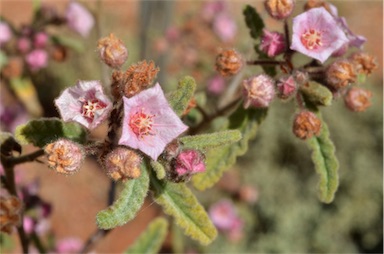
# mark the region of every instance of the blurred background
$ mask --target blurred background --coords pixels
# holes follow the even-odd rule
[[[205,253],[307,252],[368,253],[382,252],[383,234],[383,1],[334,1],[340,17],[344,15],[352,32],[368,38],[363,50],[377,57],[378,67],[363,86],[373,92],[372,106],[364,113],[349,112],[342,100],[335,101],[331,107],[321,109],[328,125],[340,164],[340,185],[332,204],[327,205],[320,202],[316,195],[317,178],[307,145],[294,137],[291,132],[292,117],[295,111],[293,103],[274,102],[247,154],[239,159],[235,167],[227,172],[217,186],[203,192],[194,191],[207,210],[222,199],[232,203],[243,224],[241,232],[234,236],[223,233],[208,247],[202,247],[186,237],[182,237],[175,228],[162,248],[164,252]],[[221,103],[220,93],[236,80],[218,78],[214,70],[215,56],[220,48],[234,47],[249,60],[257,59],[253,49],[254,45],[243,19],[242,11],[247,3],[256,8],[270,30],[283,31],[282,23],[271,19],[266,12],[261,1],[226,1],[227,8],[221,21],[232,29],[221,31],[218,23],[203,10],[206,2],[198,1],[81,1],[82,5],[89,9],[97,20],[88,37],[84,38],[63,27],[55,27],[53,32],[74,39],[75,46],[65,54],[65,59],[60,62],[50,60],[47,68],[31,74],[31,79],[42,107],[44,117],[59,116],[52,102],[65,87],[74,85],[77,80],[101,80],[108,85],[111,70],[102,65],[96,52],[97,40],[112,33],[123,40],[129,51],[129,59],[124,67],[145,59],[154,61],[161,68],[157,79],[166,90],[172,90],[183,75],[191,75],[196,79],[199,93],[208,93],[210,102]],[[52,214],[49,219],[49,230],[58,241],[69,237],[85,241],[96,229],[95,214],[106,207],[109,180],[93,160],[89,160],[81,171],[74,176],[64,177],[48,170],[46,166],[36,163],[24,164],[17,166],[20,184],[25,185],[38,182],[38,193],[41,198],[52,205]],[[124,251],[139,235],[153,218],[161,214],[161,209],[148,198],[136,219],[121,227],[115,229],[95,245],[95,253],[116,253]],[[31,23],[35,1],[0,0],[0,15],[16,27]],[[51,0],[40,3],[52,6],[59,12],[65,12],[69,1]],[[19,249],[17,236],[13,235],[14,244],[3,239],[4,252],[17,253]],[[14,97],[2,85],[1,99],[12,105]],[[242,71],[244,77],[260,73],[260,68],[251,66]],[[101,126],[91,134],[96,138],[102,138],[106,133],[106,126]],[[304,2],[298,1],[292,17],[302,12]],[[24,152],[32,151],[34,147],[26,147]]]

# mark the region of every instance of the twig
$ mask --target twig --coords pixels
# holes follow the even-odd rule
[[[38,250],[41,253],[45,253],[47,252],[45,247],[43,245],[41,241],[39,236],[37,235],[35,231],[33,231],[31,235],[31,239],[35,246]]]
[[[254,60],[252,61],[247,61],[246,64],[249,65],[282,65],[287,63],[285,61],[271,60]]]
[[[200,105],[196,105],[196,109],[203,115],[203,121],[207,120],[209,117],[209,116],[205,111]]]
[[[7,165],[12,166],[23,163],[28,162],[34,161],[39,157],[45,154],[43,149],[39,149],[41,150],[38,150],[29,154],[17,157],[10,157],[4,156],[4,158],[2,154],[2,162]]]

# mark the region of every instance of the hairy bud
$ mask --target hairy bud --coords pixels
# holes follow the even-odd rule
[[[124,147],[118,147],[106,155],[104,163],[105,168],[109,177],[116,181],[121,180],[134,179],[140,177],[141,173],[140,166],[142,160],[141,156],[132,150]]]
[[[344,97],[344,101],[346,106],[351,110],[357,112],[362,112],[366,110],[367,108],[371,106],[371,104],[370,100],[372,96],[372,93],[368,90],[356,87],[354,87],[350,89]]]
[[[354,67],[350,61],[344,60],[338,60],[340,61],[336,61],[329,66],[326,72],[326,79],[328,84],[333,88],[337,90],[347,86],[347,85],[356,81],[356,75]]]
[[[349,58],[355,68],[357,73],[364,74],[368,75],[368,74],[372,73],[373,70],[377,68],[377,66],[376,59],[372,56],[366,53],[362,52],[357,52],[353,54],[352,54]]]
[[[82,147],[78,144],[72,141],[65,139],[60,139],[56,141],[47,145],[44,149],[48,159],[48,166],[56,171],[56,172],[68,175],[73,174],[79,170],[82,164],[84,157],[84,153]]]
[[[293,127],[293,132],[298,138],[302,139],[306,139],[310,138],[314,135],[317,136],[320,134],[321,128],[321,120],[313,113],[309,111],[302,111],[296,115],[294,120]]]
[[[304,6],[305,11],[310,10],[308,9],[323,7],[330,13],[333,13],[330,4],[323,0],[308,0]]]
[[[268,107],[273,99],[275,94],[274,81],[269,76],[262,74],[255,76],[250,78],[243,81],[244,108],[248,108],[250,106],[258,108]]]
[[[0,200],[0,231],[6,233],[11,234],[12,232],[13,227],[18,226],[20,225],[21,219],[21,212],[22,204],[20,200],[20,199],[15,196],[10,195],[7,193],[1,193]]]
[[[206,169],[204,159],[204,155],[200,152],[196,150],[184,150],[178,154],[176,158],[171,162],[171,168],[169,173],[168,171],[168,178],[175,182],[182,182],[190,180],[191,176],[197,173],[204,172]]]
[[[229,76],[237,74],[241,69],[243,65],[243,63],[242,56],[234,50],[232,49],[228,49],[226,50],[222,50],[218,55],[216,59],[216,70],[223,76]]]
[[[295,1],[293,0],[266,0],[264,3],[266,9],[268,13],[272,18],[279,19],[285,19],[290,16],[293,10],[295,5]]]
[[[295,95],[295,94],[297,90],[297,86],[294,78],[292,77],[294,76],[286,76],[281,78],[278,80],[277,85],[278,94],[277,92],[278,97],[285,100],[290,98]]]
[[[273,32],[266,30],[268,29],[263,29],[263,34],[261,38],[260,50],[267,54],[270,57],[274,57],[284,52],[284,51],[286,47],[284,35],[278,32]]]
[[[107,37],[106,37],[99,39],[98,44],[97,46],[99,51],[99,55],[101,59],[104,63],[113,68],[120,68],[126,61],[128,57],[128,51],[121,40],[116,37],[112,33]]]

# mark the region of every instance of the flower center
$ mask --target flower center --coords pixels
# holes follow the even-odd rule
[[[321,32],[314,29],[309,29],[309,30],[302,34],[301,37],[301,41],[302,43],[307,49],[312,50],[317,49],[322,46],[322,40],[321,42],[322,37]]]
[[[95,112],[106,107],[106,104],[96,99],[90,99],[83,102],[82,111],[83,112],[81,112],[84,117],[91,121],[94,119]]]
[[[130,120],[129,125],[134,133],[138,136],[137,137],[141,139],[149,135],[154,135],[153,131],[154,119],[155,115],[153,114],[149,114],[145,113],[143,109],[141,109],[131,116]]]

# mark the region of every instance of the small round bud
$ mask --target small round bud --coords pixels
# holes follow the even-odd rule
[[[285,19],[290,16],[293,10],[295,5],[295,1],[293,0],[266,0],[264,3],[266,9],[268,13],[271,17],[279,20],[284,19]]]
[[[67,57],[67,51],[68,51],[66,47],[59,45],[54,45],[50,52],[50,57],[51,55],[52,59],[58,62],[63,62]]]
[[[265,53],[270,57],[274,57],[284,52],[286,47],[284,35],[280,33],[276,32],[271,32],[265,29],[263,29],[263,34],[261,38],[260,50]]]
[[[367,75],[371,73],[372,73],[373,70],[377,68],[377,66],[376,59],[372,56],[366,53],[362,52],[357,52],[353,54],[349,57],[349,58],[355,68],[356,72],[361,74],[365,74]]]
[[[344,60],[338,60],[331,64],[326,71],[326,79],[328,84],[333,88],[337,90],[347,86],[347,85],[356,81],[356,75],[354,67],[350,61]]]
[[[222,50],[218,55],[216,58],[216,70],[223,76],[231,76],[237,74],[241,69],[243,65],[243,63],[242,56],[232,49],[228,49],[226,50]]]
[[[197,173],[204,172],[206,169],[204,159],[204,155],[200,152],[196,150],[185,150],[180,152],[176,158],[171,162],[171,169],[168,173],[168,178],[173,181],[177,182],[188,181],[191,177],[193,175]]]
[[[11,195],[7,193],[1,193],[0,198],[0,231],[3,232],[10,234],[12,233],[13,227],[19,226],[21,221],[21,212],[22,204],[19,198],[15,196]]]
[[[308,0],[304,6],[304,10],[307,11],[313,8],[315,8],[324,7],[328,12],[332,14],[333,13],[331,8],[330,4],[323,0]]]
[[[370,100],[372,96],[372,93],[368,90],[356,87],[354,87],[350,89],[344,97],[344,101],[346,106],[351,110],[357,112],[362,112],[366,110],[367,108],[371,106],[371,104]]]
[[[298,138],[302,139],[306,139],[310,138],[314,135],[317,136],[320,134],[321,128],[321,120],[313,113],[309,111],[301,111],[301,112],[297,114],[294,120],[293,128],[293,132]]]
[[[34,47],[37,48],[45,48],[48,42],[49,38],[49,36],[44,32],[39,32],[34,35]]]
[[[280,78],[278,82],[277,83],[277,88],[278,94],[277,92],[278,97],[284,100],[286,100],[294,96],[297,90],[297,86],[295,80],[293,76],[286,76],[281,78]]]
[[[238,194],[240,199],[241,200],[250,204],[254,204],[258,201],[259,197],[259,193],[257,189],[254,187],[249,185],[247,186],[242,186],[240,189]]]
[[[56,172],[68,175],[76,173],[80,168],[83,162],[84,154],[83,150],[80,145],[70,140],[64,139],[60,139],[56,141],[47,145],[44,149],[48,159],[48,166],[56,171]]]
[[[17,49],[18,49],[20,53],[25,54],[29,51],[30,51],[32,46],[31,43],[30,39],[26,37],[22,37],[18,39],[17,44]]]
[[[309,80],[309,76],[307,72],[302,72],[304,71],[295,70],[297,71],[294,71],[293,75],[296,82],[297,86],[301,86],[307,84]]]
[[[266,75],[262,74],[250,78],[243,81],[244,108],[248,108],[250,106],[258,108],[268,107],[274,97],[275,93],[274,83],[273,79]]]
[[[140,166],[142,159],[140,155],[132,150],[124,147],[118,147],[113,150],[108,154],[106,155],[104,163],[105,168],[109,177],[116,181],[121,180],[134,179],[140,177],[141,173]]]
[[[112,33],[107,37],[106,37],[99,39],[98,44],[97,46],[99,51],[99,55],[101,59],[104,63],[113,68],[120,68],[126,61],[128,57],[128,51],[121,40],[116,37]]]

